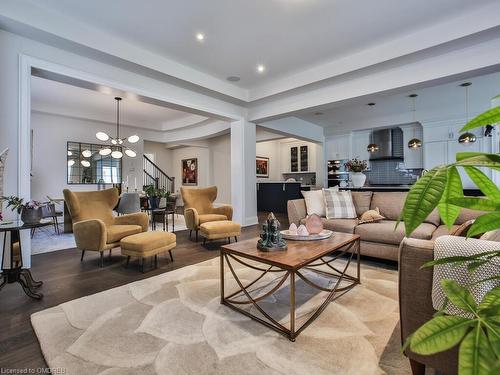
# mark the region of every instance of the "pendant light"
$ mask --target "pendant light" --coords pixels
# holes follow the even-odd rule
[[[367,147],[367,151],[370,153],[373,153],[378,151],[379,150],[379,146],[373,141],[373,131],[371,131],[370,134],[370,143]],[[371,107],[375,106],[375,103],[372,102],[367,104],[370,108]]]
[[[110,143],[98,151],[100,155],[105,156],[110,155],[114,158],[119,159],[123,157],[123,154],[121,150],[122,147],[125,148],[125,154],[130,157],[136,157],[136,152],[124,145],[124,142],[127,141],[132,144],[137,143],[140,139],[138,135],[135,134],[130,136],[127,138],[120,138],[120,131],[119,116],[120,108],[119,106],[122,99],[121,97],[115,97],[117,105],[116,135],[116,137],[110,137],[107,133],[100,131],[96,133],[96,138],[101,141]]]
[[[459,136],[458,141],[460,144],[467,145],[473,143],[477,141],[476,135],[470,132],[466,132]],[[469,99],[468,90],[469,86],[473,83],[469,82],[466,82],[460,85],[460,86],[465,88],[465,101],[466,119],[466,123],[468,123],[469,119]]]
[[[416,138],[416,130],[414,125],[413,132],[413,137],[408,143],[408,148],[415,150],[421,147],[422,146],[422,142],[420,139]],[[412,99],[412,122],[416,124],[416,100],[417,94],[412,94],[408,96]]]
[[[379,146],[375,143],[373,141],[373,131],[371,131],[370,134],[370,143],[367,147],[367,151],[371,153],[377,152],[379,150]]]

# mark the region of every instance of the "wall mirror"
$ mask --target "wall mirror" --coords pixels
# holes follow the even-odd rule
[[[67,142],[67,184],[93,184],[104,183],[108,184],[119,183],[122,181],[122,158],[114,158],[110,155],[102,155],[98,152],[107,146],[97,144],[74,142]],[[115,147],[114,149],[121,151],[121,147]]]

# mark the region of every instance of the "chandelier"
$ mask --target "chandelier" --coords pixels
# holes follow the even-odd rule
[[[138,135],[132,135],[127,138],[120,138],[120,134],[119,113],[121,97],[115,97],[117,105],[116,135],[116,137],[112,137],[106,133],[101,131],[96,133],[96,138],[101,141],[110,143],[99,151],[99,154],[103,156],[111,155],[114,158],[119,159],[123,157],[121,150],[123,147],[125,150],[125,154],[130,157],[136,157],[137,153],[133,150],[124,145],[124,142],[127,141],[132,144],[137,143],[140,139]]]

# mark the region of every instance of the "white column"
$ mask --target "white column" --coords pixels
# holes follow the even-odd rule
[[[256,186],[256,173],[255,169],[256,147],[256,125],[245,120],[240,120],[231,123],[231,198],[234,211],[234,220],[245,226],[256,224],[258,222],[257,215]]]

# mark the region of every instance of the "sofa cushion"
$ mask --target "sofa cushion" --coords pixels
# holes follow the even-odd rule
[[[370,206],[371,209],[379,208],[381,215],[385,217],[389,220],[398,220],[399,217],[403,209],[407,194],[407,192],[374,192],[373,195]],[[436,226],[440,226],[440,219],[439,214],[437,209],[434,209],[424,221],[426,223],[430,223]]]
[[[346,233],[354,233],[354,229],[358,223],[358,219],[330,219],[322,218],[323,225],[325,229]],[[305,218],[300,221],[300,224],[305,224],[306,220]]]
[[[439,237],[445,235],[449,235],[455,231],[456,231],[459,226],[457,225],[453,225],[449,230],[445,224],[438,226],[436,230],[433,232],[432,236],[432,240],[434,240]]]
[[[112,243],[120,241],[123,238],[132,235],[137,234],[142,232],[142,227],[138,225],[111,225],[107,227],[107,243]]]
[[[359,218],[362,214],[370,209],[370,203],[372,198],[373,192],[369,191],[354,192],[353,190],[352,195],[352,197],[356,212]]]
[[[199,224],[206,223],[204,222],[219,221],[227,220],[229,219],[225,216],[227,215],[215,214],[200,214],[202,215],[198,215],[199,220]]]
[[[386,218],[380,214],[379,208],[375,208],[377,209],[367,211],[362,214],[359,219],[359,224],[374,222],[380,221]]]
[[[353,218],[357,217],[354,205],[353,203],[351,191],[335,191],[328,189],[323,189],[323,191],[326,209],[326,215],[327,219]]]
[[[383,221],[372,223],[359,224],[355,229],[355,234],[361,235],[361,240],[366,241],[399,245],[405,236],[405,232],[404,223],[400,223],[396,230],[394,230],[397,221],[389,220],[383,220]],[[413,238],[428,240],[432,238],[432,235],[436,228],[433,224],[427,223],[423,223],[417,227],[410,237]]]
[[[462,208],[458,217],[454,223],[459,225],[464,223],[470,220],[473,220],[477,218],[477,217],[488,213],[488,212],[483,211],[473,210],[465,208]]]
[[[317,214],[321,217],[325,217],[326,215],[325,207],[325,203],[322,190],[312,190],[310,191],[301,191],[304,198],[305,203],[307,212],[307,215]]]

